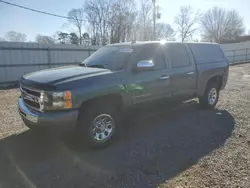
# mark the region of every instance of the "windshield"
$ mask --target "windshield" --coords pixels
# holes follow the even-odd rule
[[[128,60],[133,50],[132,48],[123,47],[119,46],[107,46],[100,49],[85,60],[81,63],[84,65],[88,67],[95,67],[108,69],[113,70],[122,70],[125,64]]]

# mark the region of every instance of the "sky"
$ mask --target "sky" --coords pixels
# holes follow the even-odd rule
[[[37,13],[0,3],[0,37],[4,37],[5,33],[12,30],[26,34],[29,41],[34,40],[37,34],[48,35],[52,36],[57,31],[62,31],[69,32],[67,21],[66,19],[58,18]],[[250,30],[250,0],[173,0],[156,0],[161,9],[162,16],[160,20],[157,20],[157,22],[163,22],[167,23],[171,25],[175,28],[174,22],[174,17],[179,11],[180,6],[185,5],[189,5],[195,9],[200,9],[198,10],[204,11],[215,6],[221,7],[229,10],[234,9],[238,11],[243,19],[246,27],[246,32]],[[24,6],[35,9],[60,15],[66,15],[73,8],[78,8],[82,6],[84,2],[84,0],[18,0],[4,0],[6,1]]]

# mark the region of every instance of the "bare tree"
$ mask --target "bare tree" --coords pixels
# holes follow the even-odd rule
[[[86,45],[90,45],[91,43],[90,36],[86,31],[84,34],[83,32],[82,39],[82,44]]]
[[[202,18],[201,25],[203,32],[203,38],[206,40],[211,41],[220,42],[224,40],[229,40],[234,39],[238,36],[243,34],[245,29],[244,28],[243,20],[239,15],[237,11],[233,10],[228,11],[222,8],[214,7],[206,12]]]
[[[97,25],[97,20],[98,20],[97,16],[98,12],[99,11],[93,10],[93,4],[92,6],[88,5],[91,3],[87,1],[85,1],[84,8],[86,16],[87,21],[85,27],[86,25],[87,30],[91,35],[91,41],[92,45],[97,45],[99,42],[98,38],[99,36]]]
[[[69,40],[71,44],[79,44],[79,40],[78,36],[74,33],[71,33],[66,36],[69,37]]]
[[[38,34],[37,36],[36,34],[35,41],[39,43],[56,44],[54,43],[56,42],[55,39],[53,37],[49,36],[42,35]]]
[[[181,39],[182,42],[188,39],[192,38],[192,37],[197,30],[197,25],[195,25],[199,22],[200,18],[200,14],[199,11],[196,11],[196,12],[189,6],[184,6],[180,7],[180,12],[175,16],[175,20],[174,21],[177,26],[177,31],[180,35]]]
[[[172,27],[171,26],[171,25],[164,23],[157,23],[156,26],[156,39],[162,39],[169,40],[173,39],[174,35],[174,31]]]
[[[6,33],[5,36],[5,40],[12,42],[25,42],[27,37],[26,34],[13,31],[10,31]]]
[[[135,0],[129,0],[125,1],[118,1],[111,5],[111,16],[108,22],[109,23],[109,27],[110,43],[114,43],[127,41],[128,40],[132,40],[132,28],[134,24],[135,18],[137,14],[136,10],[135,9],[136,5]]]
[[[137,6],[136,0],[86,0],[84,5],[85,19],[87,20],[86,24],[86,28],[88,28],[88,32],[90,35],[92,45],[98,45],[100,44],[105,45],[107,42],[114,43],[137,40],[152,40],[152,0],[139,0],[139,6]],[[165,37],[169,34],[167,34],[170,30],[166,25],[164,32]]]
[[[74,25],[77,29],[78,31],[78,35],[80,40],[79,41],[80,44],[82,44],[82,40],[81,39],[82,35],[82,31],[84,20],[84,10],[83,8],[79,8],[77,9],[72,9],[68,14],[68,21]]]
[[[86,19],[88,20],[90,28],[91,26],[92,28],[92,35],[94,39],[95,37],[95,43],[104,45],[107,43],[108,33],[108,22],[110,18],[111,14],[111,7],[114,0],[86,0],[84,6],[84,10],[86,14]]]
[[[59,42],[62,44],[65,44],[69,42],[69,34],[64,32],[58,32],[57,34]],[[77,38],[77,43],[77,45],[79,41]],[[76,34],[75,33],[76,37],[78,38]]]
[[[139,2],[140,6],[139,13],[139,18],[140,22],[142,25],[140,26],[143,34],[142,38],[139,40],[145,40],[143,41],[150,40],[152,37],[152,5],[152,1],[150,0],[140,0]]]

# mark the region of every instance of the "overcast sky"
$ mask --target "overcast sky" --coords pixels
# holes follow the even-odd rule
[[[59,30],[68,32],[67,27],[65,24],[68,21],[65,19],[53,17],[37,13],[0,3],[0,37],[3,37],[6,32],[12,30],[24,33],[27,35],[28,40],[34,40],[35,34],[52,35]],[[246,28],[246,33],[250,28],[250,0],[173,0],[157,0],[157,1],[161,8],[162,15],[161,22],[165,22],[170,24],[174,27],[173,23],[174,17],[178,12],[180,6],[185,5],[189,5],[196,9],[201,9],[199,10],[204,11],[214,6],[218,6],[227,9],[236,9],[240,14],[243,17]],[[78,8],[82,6],[85,0],[17,0],[4,0],[6,1],[28,7],[44,11],[66,16],[69,11],[73,8]]]

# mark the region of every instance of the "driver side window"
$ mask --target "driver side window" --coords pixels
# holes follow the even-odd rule
[[[166,68],[166,65],[164,56],[163,52],[161,48],[161,46],[157,45],[158,46],[153,45],[155,46],[148,46],[143,49],[138,56],[137,61],[138,62],[144,60],[152,60],[154,64],[154,70],[162,70]]]
[[[156,51],[154,55],[153,62],[155,66],[155,70],[161,70],[166,68],[166,65],[164,55],[162,49],[159,47]]]

